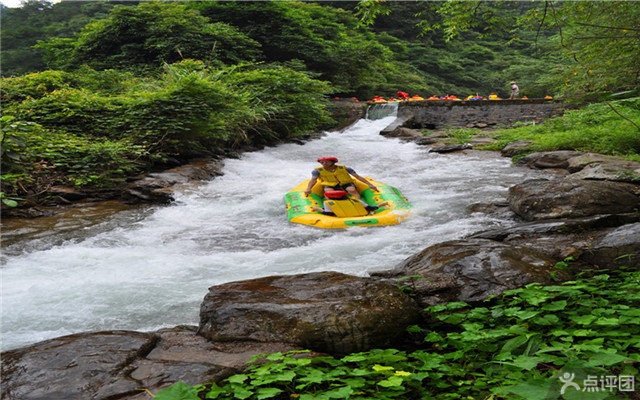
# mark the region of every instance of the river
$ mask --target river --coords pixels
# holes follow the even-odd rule
[[[122,329],[146,331],[183,324],[197,324],[200,304],[210,286],[227,282],[279,274],[293,274],[329,270],[362,276],[372,271],[388,269],[430,245],[494,227],[510,225],[513,221],[467,211],[471,204],[503,201],[510,186],[536,176],[537,172],[512,165],[510,160],[492,152],[476,152],[442,154],[430,153],[428,147],[380,136],[378,132],[395,120],[393,116],[374,120],[363,119],[343,131],[326,133],[323,137],[304,144],[287,144],[243,154],[241,158],[225,160],[224,176],[180,190],[173,205],[117,210],[108,218],[84,224],[81,210],[66,219],[79,223],[61,223],[4,248],[2,259],[2,349],[7,350],[51,338],[83,331]],[[411,216],[400,225],[383,227],[359,227],[342,230],[326,230],[288,223],[282,196],[300,181],[309,178],[317,156],[334,155],[361,175],[370,176],[399,188],[414,206]]]

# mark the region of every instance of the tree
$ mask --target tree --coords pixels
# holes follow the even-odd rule
[[[196,11],[181,3],[143,2],[136,7],[130,6],[116,6],[106,19],[102,19],[89,23],[74,40],[53,40],[39,46],[48,50],[52,59],[58,62],[57,68],[72,69],[84,64],[100,70],[105,69],[156,70],[164,63],[171,63],[186,59],[197,59],[214,63],[225,64],[257,60],[260,56],[259,45],[229,25],[221,23],[211,23]],[[58,56],[65,53],[65,57]]]
[[[558,79],[556,83],[563,93],[572,98],[593,97],[594,95],[612,93],[620,91],[631,91],[637,94],[640,87],[640,10],[636,2],[618,1],[604,2],[580,1],[579,2],[547,3],[544,12],[537,14],[540,26],[549,27],[557,32],[555,38],[557,42],[564,50],[566,68],[556,71]]]
[[[525,51],[529,45],[531,52],[541,51],[538,57],[531,59],[539,66],[532,70],[530,60],[512,59],[508,67],[512,77],[520,69],[522,77],[537,75],[537,80],[526,83],[529,88],[544,82],[547,86],[552,85],[557,93],[572,99],[585,99],[619,91],[638,92],[640,82],[640,9],[634,2],[623,1],[529,2],[493,1],[495,2],[454,0],[425,5],[425,15],[431,15],[429,22],[420,24],[427,33],[439,32],[450,43],[459,38],[473,38],[498,40],[511,46],[520,44]],[[373,24],[382,15],[388,14],[390,6],[381,1],[361,0],[359,6],[362,23]],[[432,19],[434,11],[440,18]]]
[[[416,70],[409,65],[401,65],[395,58],[395,54],[387,47],[379,42],[376,36],[360,25],[351,13],[342,9],[298,1],[274,2],[249,1],[237,2],[214,2],[202,1],[197,6],[203,15],[214,21],[224,22],[236,27],[253,39],[260,43],[266,61],[272,63],[302,62],[303,67],[317,75],[319,79],[330,81],[336,90],[335,95],[366,97],[373,95],[375,90],[385,89],[395,93],[398,89],[397,84],[401,83],[403,88],[409,85],[416,88],[424,86],[424,77]]]
[[[64,1],[55,4],[46,0],[28,0],[23,2],[21,8],[10,8],[2,7],[1,26],[2,47],[0,53],[3,76],[17,75],[44,70],[53,65],[47,63],[46,52],[36,43],[57,38],[60,42],[72,37],[78,32],[93,18],[106,18],[110,9],[121,2],[115,1]],[[66,58],[66,54],[57,57],[61,59]],[[130,5],[135,3],[126,2]]]

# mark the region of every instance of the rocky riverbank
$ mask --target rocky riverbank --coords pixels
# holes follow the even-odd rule
[[[549,169],[548,179],[527,181],[511,187],[505,203],[474,205],[470,211],[510,215],[520,222],[516,226],[477,233],[465,238],[430,246],[400,263],[366,277],[358,277],[332,272],[270,277],[212,286],[201,303],[199,327],[184,326],[152,332],[115,331],[82,333],[54,339],[2,353],[2,399],[148,399],[161,388],[181,380],[189,384],[217,381],[239,371],[255,354],[306,348],[318,352],[338,355],[380,347],[403,347],[406,326],[420,322],[422,307],[449,301],[478,302],[492,295],[533,282],[551,283],[570,279],[581,270],[617,268],[621,265],[640,269],[640,164],[594,154],[571,152],[534,153],[519,160],[524,167]],[[162,179],[179,183],[191,179],[170,171]],[[504,150],[506,156],[517,152],[514,147],[527,145],[522,143]],[[441,144],[421,139],[423,144],[438,149]],[[558,268],[557,263],[564,260],[569,268]],[[166,185],[161,190],[170,194],[172,185]]]

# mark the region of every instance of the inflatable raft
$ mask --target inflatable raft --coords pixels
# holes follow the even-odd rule
[[[358,200],[346,198],[323,199],[323,188],[319,183],[314,186],[310,195],[306,197],[305,193],[309,180],[303,181],[284,196],[288,218],[290,222],[328,229],[335,228],[344,228],[356,226],[381,226],[398,224],[409,215],[412,206],[402,194],[396,188],[370,178],[366,178],[378,188],[377,193],[363,183],[356,180],[355,184],[362,198],[367,204],[373,206],[383,203],[387,204],[374,211],[367,212]],[[317,209],[323,209],[323,201],[327,201],[329,206],[336,215],[326,215]]]

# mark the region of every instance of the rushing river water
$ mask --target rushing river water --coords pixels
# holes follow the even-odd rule
[[[343,132],[329,132],[323,137],[303,145],[289,144],[245,154],[239,159],[226,160],[223,176],[201,185],[195,185],[176,194],[177,201],[173,205],[120,210],[99,223],[82,224],[38,234],[5,249],[2,260],[2,348],[6,350],[50,338],[83,331],[121,329],[144,331],[183,324],[197,324],[200,304],[210,286],[226,282],[279,274],[293,274],[329,270],[362,276],[371,271],[388,269],[431,244],[463,237],[468,234],[514,222],[468,211],[468,205],[505,200],[508,187],[534,176],[537,172],[512,165],[510,159],[488,152],[469,152],[465,154],[430,154],[428,147],[382,137],[378,132],[394,121],[394,116],[375,120],[361,120]],[[414,206],[412,215],[399,226],[326,230],[288,223],[282,195],[301,181],[308,178],[320,155],[334,155],[361,175],[370,176],[399,188]]]

